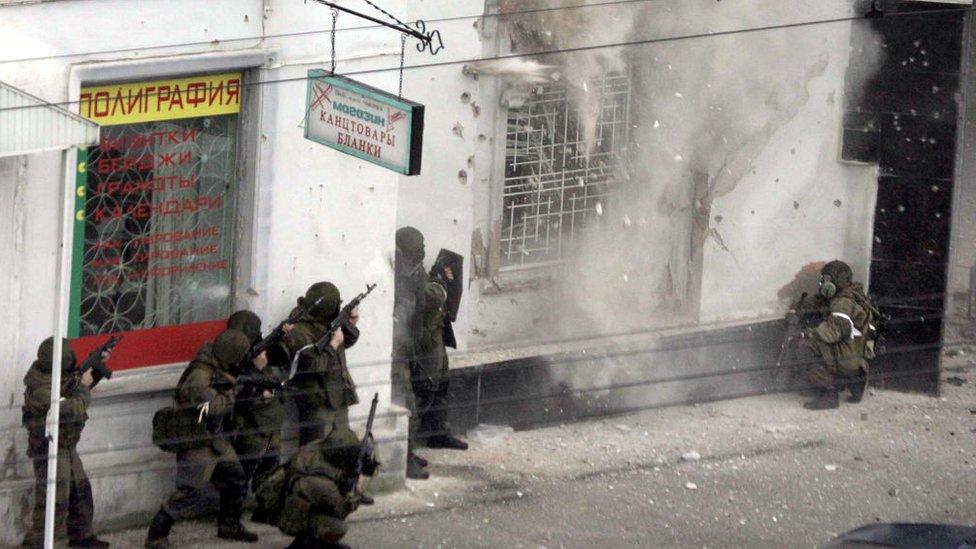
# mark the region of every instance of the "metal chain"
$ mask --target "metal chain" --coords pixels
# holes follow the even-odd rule
[[[340,12],[334,8],[331,9],[332,15],[331,47],[331,73],[335,75],[336,63],[336,36],[337,20]]]
[[[384,14],[397,23],[402,27],[409,28],[410,26],[397,18],[393,15],[369,0],[364,0],[364,2],[371,6],[375,9]]]
[[[407,39],[407,34],[401,34],[401,51],[400,55],[399,76],[398,98],[402,98],[403,81],[405,53],[405,47]]]

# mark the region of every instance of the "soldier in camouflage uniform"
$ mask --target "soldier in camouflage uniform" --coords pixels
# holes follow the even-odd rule
[[[402,227],[396,234],[394,327],[393,358],[393,384],[394,398],[411,412],[408,448],[407,477],[418,479],[428,479],[427,461],[414,453],[415,445],[424,441],[429,447],[440,448],[467,449],[467,444],[452,435],[446,420],[446,409],[448,389],[448,361],[443,339],[445,290],[441,284],[431,280],[423,268],[425,253],[424,236],[415,227]],[[454,274],[449,271],[444,274],[450,278]]]
[[[191,423],[196,429],[182,434],[188,446],[177,453],[177,468],[176,489],[155,516],[148,530],[145,546],[149,548],[168,547],[168,536],[175,520],[195,516],[210,483],[219,491],[218,537],[243,542],[257,542],[257,536],[246,530],[240,522],[246,490],[246,476],[232,442],[234,424],[235,378],[233,373],[250,348],[250,339],[242,332],[235,330],[225,330],[213,342],[205,344],[180,378],[174,396],[174,406],[178,413],[193,415],[197,420]]]
[[[330,324],[339,314],[341,300],[338,289],[330,282],[320,282],[311,286],[304,297],[299,299],[299,306],[307,307],[322,298],[321,302],[296,323],[285,340],[288,355],[292,361],[298,360],[297,373],[292,382],[294,398],[299,413],[300,429],[300,444],[304,446],[313,440],[325,438],[336,428],[349,428],[348,408],[358,403],[356,388],[347,366],[345,350],[354,345],[359,335],[355,328],[359,317],[358,308],[352,311],[350,321],[351,326],[336,330],[325,350],[320,353],[314,346],[327,332]]]
[[[91,390],[97,383],[94,369],[90,369],[78,379],[75,356],[66,338],[63,342],[61,361],[62,377],[57,464],[57,478],[55,502],[55,538],[69,537],[69,547],[109,547],[108,543],[96,538],[92,527],[93,517],[93,499],[91,487],[77,450],[77,445],[86,422]],[[47,480],[47,458],[48,446],[45,423],[51,400],[51,375],[53,359],[53,337],[41,342],[36,359],[24,377],[25,391],[23,409],[23,425],[28,431],[28,457],[32,458],[35,477],[34,505],[31,525],[23,541],[23,547],[43,547]],[[101,359],[106,360],[110,353],[104,353]]]
[[[836,260],[828,263],[821,270],[819,297],[823,319],[816,326],[800,331],[801,342],[799,346],[801,361],[814,364],[808,374],[809,382],[817,393],[816,398],[804,405],[807,409],[820,410],[839,407],[839,391],[847,389],[851,392],[850,402],[859,402],[863,397],[867,382],[868,368],[867,358],[872,356],[870,345],[877,332],[872,323],[879,314],[864,294],[862,285],[853,282],[853,272],[848,264]]]
[[[237,434],[234,443],[248,482],[253,491],[267,475],[278,465],[281,448],[281,430],[284,419],[285,409],[283,392],[266,389],[241,392],[241,386],[246,389],[250,385],[240,376],[259,378],[269,384],[281,382],[280,368],[287,367],[287,357],[283,357],[278,348],[273,347],[256,357],[254,365],[241,364],[238,380],[238,394],[235,404],[235,413]],[[262,337],[260,317],[248,309],[234,312],[228,319],[227,328],[240,331],[248,337],[252,346],[260,341]],[[291,327],[286,324],[286,334]]]
[[[258,510],[284,533],[296,537],[290,548],[335,548],[348,547],[340,542],[347,532],[345,518],[359,507],[365,478],[352,479],[361,444],[354,433],[345,427],[336,427],[326,439],[318,439],[300,449],[284,466],[277,469],[261,487],[258,493]],[[363,473],[372,477],[378,465],[373,461],[365,464]],[[355,488],[347,491],[353,480]]]

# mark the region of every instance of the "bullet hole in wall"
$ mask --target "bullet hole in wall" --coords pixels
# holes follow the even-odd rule
[[[842,205],[842,201],[838,199],[833,202],[833,203],[835,207],[841,207]]]
[[[463,185],[467,184],[468,175],[466,171],[467,170],[460,170],[458,173],[458,178],[459,182]]]
[[[471,96],[468,92],[463,92],[460,97],[460,99],[463,104],[467,104],[470,102]]]

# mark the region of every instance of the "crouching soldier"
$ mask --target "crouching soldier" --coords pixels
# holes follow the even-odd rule
[[[364,488],[365,476],[355,477],[361,442],[352,431],[345,427],[337,427],[324,439],[318,439],[303,447],[284,465],[275,470],[259,488],[257,496],[259,513],[284,533],[296,537],[290,548],[337,548],[348,547],[340,542],[347,532],[346,517],[358,508]],[[370,455],[362,467],[362,475],[372,476],[379,465]]]
[[[108,543],[96,538],[93,529],[93,497],[90,483],[76,448],[86,422],[91,390],[98,381],[93,368],[80,375],[77,370],[75,356],[67,340],[63,340],[60,361],[62,377],[57,460],[54,524],[56,539],[67,535],[70,547],[109,547]],[[46,338],[39,347],[37,357],[24,378],[26,388],[23,409],[23,425],[28,431],[28,456],[32,459],[36,479],[31,527],[23,541],[23,547],[44,547],[45,510],[47,486],[48,448],[45,423],[51,400],[51,381],[53,357],[53,338]],[[110,351],[102,354],[102,361],[109,357]]]
[[[180,378],[174,396],[173,416],[179,421],[177,448],[177,466],[176,489],[155,516],[148,530],[145,546],[151,548],[168,547],[168,536],[175,520],[197,515],[197,508],[206,497],[207,484],[211,483],[219,492],[218,537],[245,542],[257,542],[257,536],[246,530],[240,522],[246,490],[246,477],[230,438],[233,433],[233,413],[235,401],[235,377],[232,373],[249,350],[250,341],[244,333],[236,330],[225,330],[213,342],[205,344]]]
[[[839,392],[847,388],[851,392],[850,402],[860,402],[867,386],[868,359],[873,358],[873,344],[878,332],[872,323],[881,315],[864,294],[862,285],[854,282],[852,269],[844,262],[835,260],[828,263],[821,270],[819,296],[826,304],[821,321],[816,326],[800,331],[801,341],[799,347],[800,360],[816,364],[809,372],[809,381],[818,396],[804,405],[807,409],[820,410],[839,407]]]

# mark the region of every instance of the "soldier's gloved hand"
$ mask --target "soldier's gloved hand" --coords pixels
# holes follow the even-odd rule
[[[260,371],[262,371],[267,367],[268,363],[267,351],[263,351],[252,360],[253,365]]]
[[[338,350],[340,346],[344,343],[345,339],[342,328],[335,330],[330,341],[330,345],[334,350]]]
[[[93,370],[89,369],[83,374],[82,374],[80,382],[83,385],[90,388],[94,383]]]

